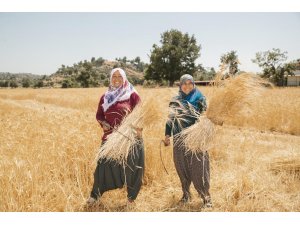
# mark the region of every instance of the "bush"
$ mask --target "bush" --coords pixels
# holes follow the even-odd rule
[[[43,80],[39,80],[34,84],[34,88],[40,88],[44,86]]]
[[[10,86],[12,88],[17,88],[18,86],[17,82],[14,80],[10,81],[9,87]]]
[[[31,82],[28,78],[24,78],[22,81],[22,87],[26,88],[30,87],[31,83]]]
[[[106,79],[103,84],[104,84],[105,87],[108,87],[110,83],[108,79]]]
[[[66,79],[64,81],[63,79],[62,86],[60,87],[65,88],[72,88],[73,86],[73,84],[70,80]]]
[[[8,87],[9,85],[8,81],[0,81],[0,87]]]

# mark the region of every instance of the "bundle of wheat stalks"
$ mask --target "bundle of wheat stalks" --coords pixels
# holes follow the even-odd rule
[[[186,148],[185,148],[187,152],[192,152],[192,153],[204,151],[208,151],[212,146],[212,144],[215,134],[216,128],[215,130],[215,125],[205,116],[199,116],[198,121],[198,122],[186,129],[181,132],[180,135],[184,143],[180,143],[180,144],[184,144]]]
[[[126,161],[128,156],[131,152],[136,143],[140,140],[137,138],[136,129],[143,129],[153,124],[153,123],[158,117],[159,113],[157,109],[155,100],[153,98],[145,99],[134,108],[132,112],[127,115],[123,120],[120,126],[115,129],[113,133],[108,136],[107,140],[100,148],[97,155],[97,160],[102,159],[116,162],[122,164]]]
[[[215,84],[214,82],[213,90],[210,95],[210,99],[206,113],[204,116],[199,116],[198,122],[193,125],[182,132],[184,145],[186,146],[187,151],[191,151],[193,153],[210,150],[209,149],[212,145],[213,139],[215,135],[215,125],[221,125],[225,122],[230,122],[231,119],[243,113],[247,113],[249,115],[250,111],[250,107],[262,93],[265,87],[269,83],[253,74],[244,73],[235,77],[231,77],[225,80],[218,80]]]
[[[270,85],[267,81],[261,78],[254,74],[248,73],[244,73],[234,77],[230,77],[224,80],[218,80],[213,86],[208,108],[206,114],[208,118],[217,124],[221,124],[225,122],[230,122],[231,119],[239,115],[243,114],[250,115],[252,106],[262,94],[266,86]]]

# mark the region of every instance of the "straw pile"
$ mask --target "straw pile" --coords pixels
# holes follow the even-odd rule
[[[154,98],[148,98],[141,103],[136,106],[133,111],[126,116],[121,124],[113,133],[108,136],[107,140],[100,148],[97,155],[97,160],[101,159],[105,159],[109,161],[114,161],[118,163],[122,164],[126,161],[128,156],[131,152],[138,141],[135,128],[139,128],[142,129],[152,125],[154,121],[158,118],[159,113],[155,104]]]
[[[215,85],[212,92],[206,114],[208,118],[216,124],[222,124],[225,122],[229,122],[235,117],[243,114],[247,116],[251,113],[251,107],[255,102],[262,94],[265,89],[265,86],[269,85],[269,83],[256,75],[249,73],[244,73],[234,77],[230,77],[225,80],[219,80]]]

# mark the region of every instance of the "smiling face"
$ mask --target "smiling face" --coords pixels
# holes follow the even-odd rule
[[[181,85],[181,90],[187,95],[193,90],[194,86],[193,82],[191,80],[187,80],[182,84]]]
[[[112,76],[112,86],[116,88],[120,87],[123,83],[123,78],[118,70],[114,72]]]

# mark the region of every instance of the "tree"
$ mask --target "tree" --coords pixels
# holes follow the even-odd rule
[[[143,72],[145,68],[146,64],[143,62],[141,60],[139,56],[138,55],[135,59],[130,61],[133,66],[140,72]]]
[[[199,65],[198,63],[197,70],[193,75],[194,75],[194,79],[197,80],[203,81],[204,80],[212,80],[216,74],[216,72],[214,68],[212,67],[205,67],[207,68],[203,67],[200,63]]]
[[[258,66],[262,68],[263,72],[261,76],[265,78],[269,78],[272,81],[277,85],[280,86],[284,85],[285,78],[284,77],[286,73],[290,74],[292,75],[294,70],[296,69],[296,63],[294,62],[288,63],[284,63],[287,59],[287,52],[285,51],[283,52],[279,49],[273,48],[272,50],[261,52],[256,53],[256,55],[255,59],[252,59],[252,62],[258,64]]]
[[[296,69],[299,70],[300,70],[300,58],[296,60]]]
[[[0,87],[9,87],[9,82],[7,80],[4,80],[0,81]]]
[[[89,87],[89,83],[90,75],[89,71],[85,68],[81,69],[81,70],[79,74],[76,78],[76,80],[82,85],[80,86],[86,88]]]
[[[192,74],[196,71],[195,60],[200,56],[199,52],[201,48],[197,43],[193,34],[190,38],[188,33],[183,34],[182,32],[174,29],[161,34],[161,41],[160,39],[161,46],[154,44],[151,52],[150,59],[150,63],[146,69],[145,74],[145,79],[149,80],[153,80],[160,81],[165,80],[169,81],[169,86],[173,86],[174,82],[180,78],[180,76],[186,73]]]
[[[73,86],[72,82],[68,79],[64,79],[66,80],[63,80],[62,84],[62,88],[71,88]]]
[[[239,65],[238,57],[236,53],[236,51],[231,51],[227,53],[222,55],[220,59],[221,63],[229,68],[229,74],[232,75],[237,75],[235,74],[239,71],[238,68],[238,63]]]
[[[215,77],[216,73],[215,69],[213,68],[215,67],[211,67],[209,71],[207,72],[207,76],[209,80],[211,80]]]
[[[110,82],[107,78],[104,82],[104,86],[107,87],[109,86]]]
[[[95,61],[95,65],[98,67],[102,66],[102,64],[103,64],[105,60],[101,57],[100,57]]]
[[[139,62],[140,64],[141,60],[139,56],[137,56],[134,60],[134,62],[138,64]]]
[[[300,70],[300,59],[296,59],[298,60],[294,60],[288,63],[291,68],[292,66],[293,71],[297,70]],[[288,74],[293,75],[293,72]],[[288,68],[288,67],[285,63],[286,68]]]
[[[34,85],[35,88],[40,88],[44,86],[43,80],[41,79],[39,79]]]
[[[23,78],[22,81],[22,87],[26,88],[30,87],[31,83],[30,79],[28,78]]]
[[[17,80],[11,80],[9,86],[12,88],[17,88],[18,86],[17,82],[15,81]]]

